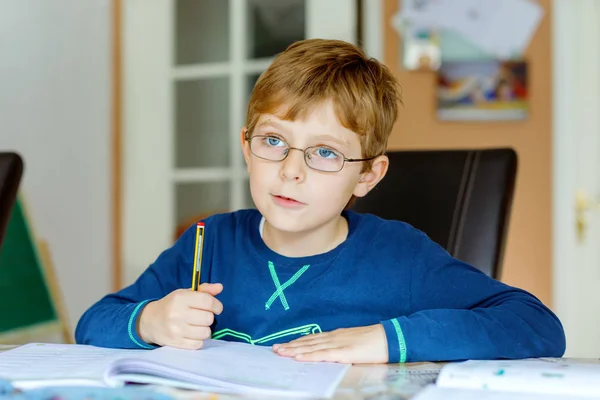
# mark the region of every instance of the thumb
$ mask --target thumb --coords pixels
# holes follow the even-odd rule
[[[213,283],[215,284],[208,283],[200,284],[199,291],[208,293],[214,296],[215,296],[222,292],[224,286],[220,283]]]

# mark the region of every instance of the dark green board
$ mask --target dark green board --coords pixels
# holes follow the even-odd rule
[[[4,332],[24,328],[46,322],[56,321],[58,318],[51,299],[49,289],[44,278],[43,267],[28,223],[24,212],[22,202],[18,199],[13,208],[2,247],[0,251],[0,332]]]

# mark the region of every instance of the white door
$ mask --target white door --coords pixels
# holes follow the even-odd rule
[[[567,338],[567,357],[600,357],[600,23],[600,0],[555,0],[553,4],[554,118],[554,287],[554,307],[565,327]]]
[[[123,192],[123,283],[129,284],[165,249],[172,244],[179,231],[204,215],[252,207],[245,168],[239,144],[239,132],[244,123],[246,104],[255,81],[271,62],[273,56],[295,41],[315,37],[339,39],[356,42],[356,2],[351,0],[127,0],[123,3],[123,85],[124,89]]]

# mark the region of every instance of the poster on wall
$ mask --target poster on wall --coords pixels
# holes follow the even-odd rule
[[[475,61],[455,61],[442,63],[437,75],[437,119],[448,121],[505,121],[526,119],[528,115],[529,103],[527,85],[527,63],[522,61],[477,60]]]

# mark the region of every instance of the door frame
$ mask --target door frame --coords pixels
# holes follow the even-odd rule
[[[569,273],[568,268],[570,261],[574,260],[576,255],[576,239],[573,201],[576,188],[576,164],[575,160],[576,149],[573,135],[569,135],[570,123],[575,115],[574,110],[574,105],[577,101],[577,92],[575,86],[570,82],[568,77],[574,74],[576,67],[576,62],[573,56],[574,45],[576,37],[573,16],[574,10],[572,6],[576,2],[565,2],[561,0],[552,0],[552,50],[553,114],[552,118],[553,132],[552,137],[553,145],[552,166],[553,170],[552,211],[553,222],[552,247],[553,262],[552,275],[552,290],[553,310],[565,319],[569,293]]]
[[[567,356],[573,356],[569,349],[569,332],[578,332],[587,327],[578,325],[575,318],[570,319],[577,304],[573,299],[590,293],[582,292],[581,280],[586,278],[577,273],[578,267],[585,269],[586,265],[577,265],[581,261],[582,245],[578,242],[576,226],[576,194],[581,184],[579,178],[583,171],[580,171],[579,159],[581,151],[578,136],[573,132],[581,129],[578,125],[582,119],[580,110],[584,107],[592,111],[595,106],[588,103],[590,93],[599,94],[579,80],[585,81],[587,74],[597,72],[594,63],[598,65],[598,60],[594,58],[581,62],[581,55],[587,55],[586,49],[600,46],[600,31],[596,28],[589,32],[583,30],[594,25],[582,23],[580,17],[589,15],[581,6],[595,4],[589,0],[566,1],[552,0],[553,102],[553,274],[552,278],[553,308],[560,318],[567,333]],[[582,43],[582,38],[595,38],[595,43]],[[575,347],[576,356],[581,356],[581,347]],[[600,129],[597,120],[595,128]],[[599,103],[597,97],[593,103]],[[595,261],[600,265],[600,260]]]

